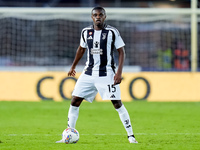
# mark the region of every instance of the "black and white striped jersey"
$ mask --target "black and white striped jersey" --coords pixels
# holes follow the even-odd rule
[[[125,45],[117,29],[109,25],[105,25],[104,29],[100,30],[94,30],[93,25],[87,27],[82,30],[80,42],[80,46],[88,49],[87,54],[87,60],[85,68],[85,74],[90,75],[92,75],[98,73],[99,76],[105,76],[107,75],[107,71],[112,70],[114,71],[115,67],[114,57],[113,54],[114,48],[118,49],[124,46],[126,46]]]

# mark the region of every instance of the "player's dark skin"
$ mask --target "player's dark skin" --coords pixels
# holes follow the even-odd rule
[[[106,18],[106,16],[105,11],[100,9],[95,9],[97,10],[93,10],[91,14],[91,17],[93,21],[94,29],[97,30],[102,30],[104,26],[105,23],[104,22]],[[122,71],[125,55],[124,48],[122,47],[118,49],[117,50],[119,54],[119,61],[118,68],[117,72],[114,77],[114,85],[119,84],[121,83],[122,77]],[[77,50],[75,58],[70,70],[69,69],[68,76],[75,76],[76,72],[75,70],[76,66],[86,50],[86,48],[82,48],[80,45]],[[84,98],[78,97],[77,96],[73,96],[72,98],[71,105],[74,106],[79,107],[81,104]],[[112,103],[116,110],[122,106],[122,104],[121,100],[111,100]]]

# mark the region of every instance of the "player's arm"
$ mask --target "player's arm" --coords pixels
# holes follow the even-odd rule
[[[82,57],[86,49],[87,48],[84,48],[80,46],[79,46],[76,52],[75,58],[70,69],[68,73],[68,76],[75,76],[76,72],[75,70],[76,66],[77,65],[79,61]]]
[[[119,54],[119,59],[118,57],[119,61],[118,60],[119,64],[118,62],[118,68],[117,72],[114,77],[114,85],[119,84],[121,83],[122,77],[122,72],[125,56],[125,52],[124,47],[122,47],[118,49],[117,50]]]

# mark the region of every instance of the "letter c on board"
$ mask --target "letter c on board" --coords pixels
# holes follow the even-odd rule
[[[41,92],[41,85],[44,80],[49,79],[53,79],[53,77],[51,76],[47,76],[42,78],[38,81],[37,86],[37,93],[39,97],[43,100],[53,100],[53,98],[49,97],[45,97]]]
[[[61,82],[59,87],[59,91],[61,96],[64,100],[68,100],[72,98],[70,98],[65,96],[63,91],[63,87],[64,83],[68,80],[74,80],[76,83],[77,79],[73,77],[68,77],[64,78]]]

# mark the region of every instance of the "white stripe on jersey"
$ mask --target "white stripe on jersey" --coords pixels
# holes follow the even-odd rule
[[[94,30],[93,46],[94,51],[95,50],[99,50],[100,48],[100,44],[97,44],[100,43],[99,40],[100,42],[101,30],[96,31],[98,30]],[[100,56],[99,58],[100,54],[99,55],[97,51],[97,54],[93,54],[94,64],[94,66],[92,70],[99,70],[100,60]],[[99,42],[97,43],[95,44],[95,42]],[[94,46],[97,45],[97,47]]]

